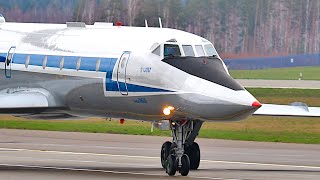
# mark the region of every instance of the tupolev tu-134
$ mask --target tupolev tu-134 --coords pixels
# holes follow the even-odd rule
[[[0,113],[30,118],[51,119],[71,119],[75,117],[98,117],[148,121],[153,122],[166,122],[172,132],[172,142],[165,142],[161,149],[161,164],[168,175],[175,175],[177,171],[183,176],[187,176],[190,170],[198,169],[200,162],[200,149],[195,140],[203,122],[220,121],[233,121],[242,120],[252,115],[320,117],[320,109],[316,107],[308,107],[302,103],[295,103],[291,105],[282,105],[262,104],[243,87],[234,80],[229,74],[226,66],[211,42],[199,36],[179,30],[166,28],[138,27],[124,27],[120,23],[115,26],[110,23],[96,23],[92,26],[77,22],[72,22],[64,24],[8,23],[1,14],[0,22]]]

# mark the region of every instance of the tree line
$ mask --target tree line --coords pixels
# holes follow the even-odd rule
[[[0,12],[4,14],[8,21],[29,22],[64,23],[67,21],[82,21],[92,25],[95,22],[111,22],[115,23],[121,21],[124,25],[135,26],[144,26],[145,18],[150,26],[159,27],[158,17],[162,17],[162,22],[164,27],[174,28],[183,30],[197,34],[206,38],[213,42],[217,49],[224,57],[243,56],[264,56],[288,54],[319,53],[320,49],[320,0],[262,0],[40,0],[12,0],[0,2]]]

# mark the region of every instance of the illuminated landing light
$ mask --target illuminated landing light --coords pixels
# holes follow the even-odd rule
[[[167,116],[171,114],[171,110],[172,112],[175,108],[172,106],[167,106],[169,107],[165,107],[163,110],[163,114]]]
[[[259,107],[259,108],[263,105],[257,101],[256,101],[252,103],[252,106],[255,107]]]

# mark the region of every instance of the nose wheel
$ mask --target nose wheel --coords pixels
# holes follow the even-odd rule
[[[163,144],[161,150],[161,163],[162,167],[166,170],[166,173],[170,176],[174,176],[177,171],[183,176],[188,176],[190,169],[198,169],[200,162],[200,150],[198,144],[194,142],[188,146],[185,145],[187,139],[193,130],[193,121],[189,121],[183,120],[185,121],[171,121],[170,126],[172,133],[173,139],[172,143],[168,141]]]

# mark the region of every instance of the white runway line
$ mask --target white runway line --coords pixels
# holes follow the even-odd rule
[[[119,174],[138,175],[149,176],[153,176],[168,177],[167,175],[161,174],[143,173],[133,172],[115,171],[104,170],[94,169],[76,168],[55,167],[53,166],[38,166],[30,165],[4,164],[0,164],[0,166],[12,167],[23,168],[34,168],[39,169],[58,170],[76,171],[91,172],[95,172],[106,173]],[[239,179],[227,179],[223,178],[205,177],[188,176],[183,178],[199,179],[203,179],[220,180],[241,180]]]
[[[95,153],[74,152],[62,151],[41,150],[27,149],[6,148],[0,148],[0,150],[5,151],[23,151],[32,152],[51,153],[61,154],[80,155],[86,155],[101,156],[116,157],[135,158],[154,159],[159,159],[159,157],[142,156],[122,155],[107,154]],[[201,160],[201,162],[214,163],[222,163],[233,164],[250,165],[269,166],[280,167],[299,168],[318,169],[320,170],[320,167],[318,166],[314,166],[294,165],[280,164],[264,163],[246,162],[234,161],[230,161],[212,160]]]
[[[68,162],[87,163],[101,164],[114,165],[124,165],[132,167],[136,167],[138,165],[136,164],[124,163],[106,162],[98,161],[80,160],[63,159],[55,158],[56,159],[50,158],[43,158],[25,157],[16,157],[19,159],[30,160],[40,162],[46,162],[50,161],[50,162],[54,161],[59,162],[59,161]],[[139,166],[153,168],[158,168],[159,166],[160,165],[155,165],[139,164]],[[0,157],[8,158],[12,158],[12,156],[4,156],[0,155]]]

